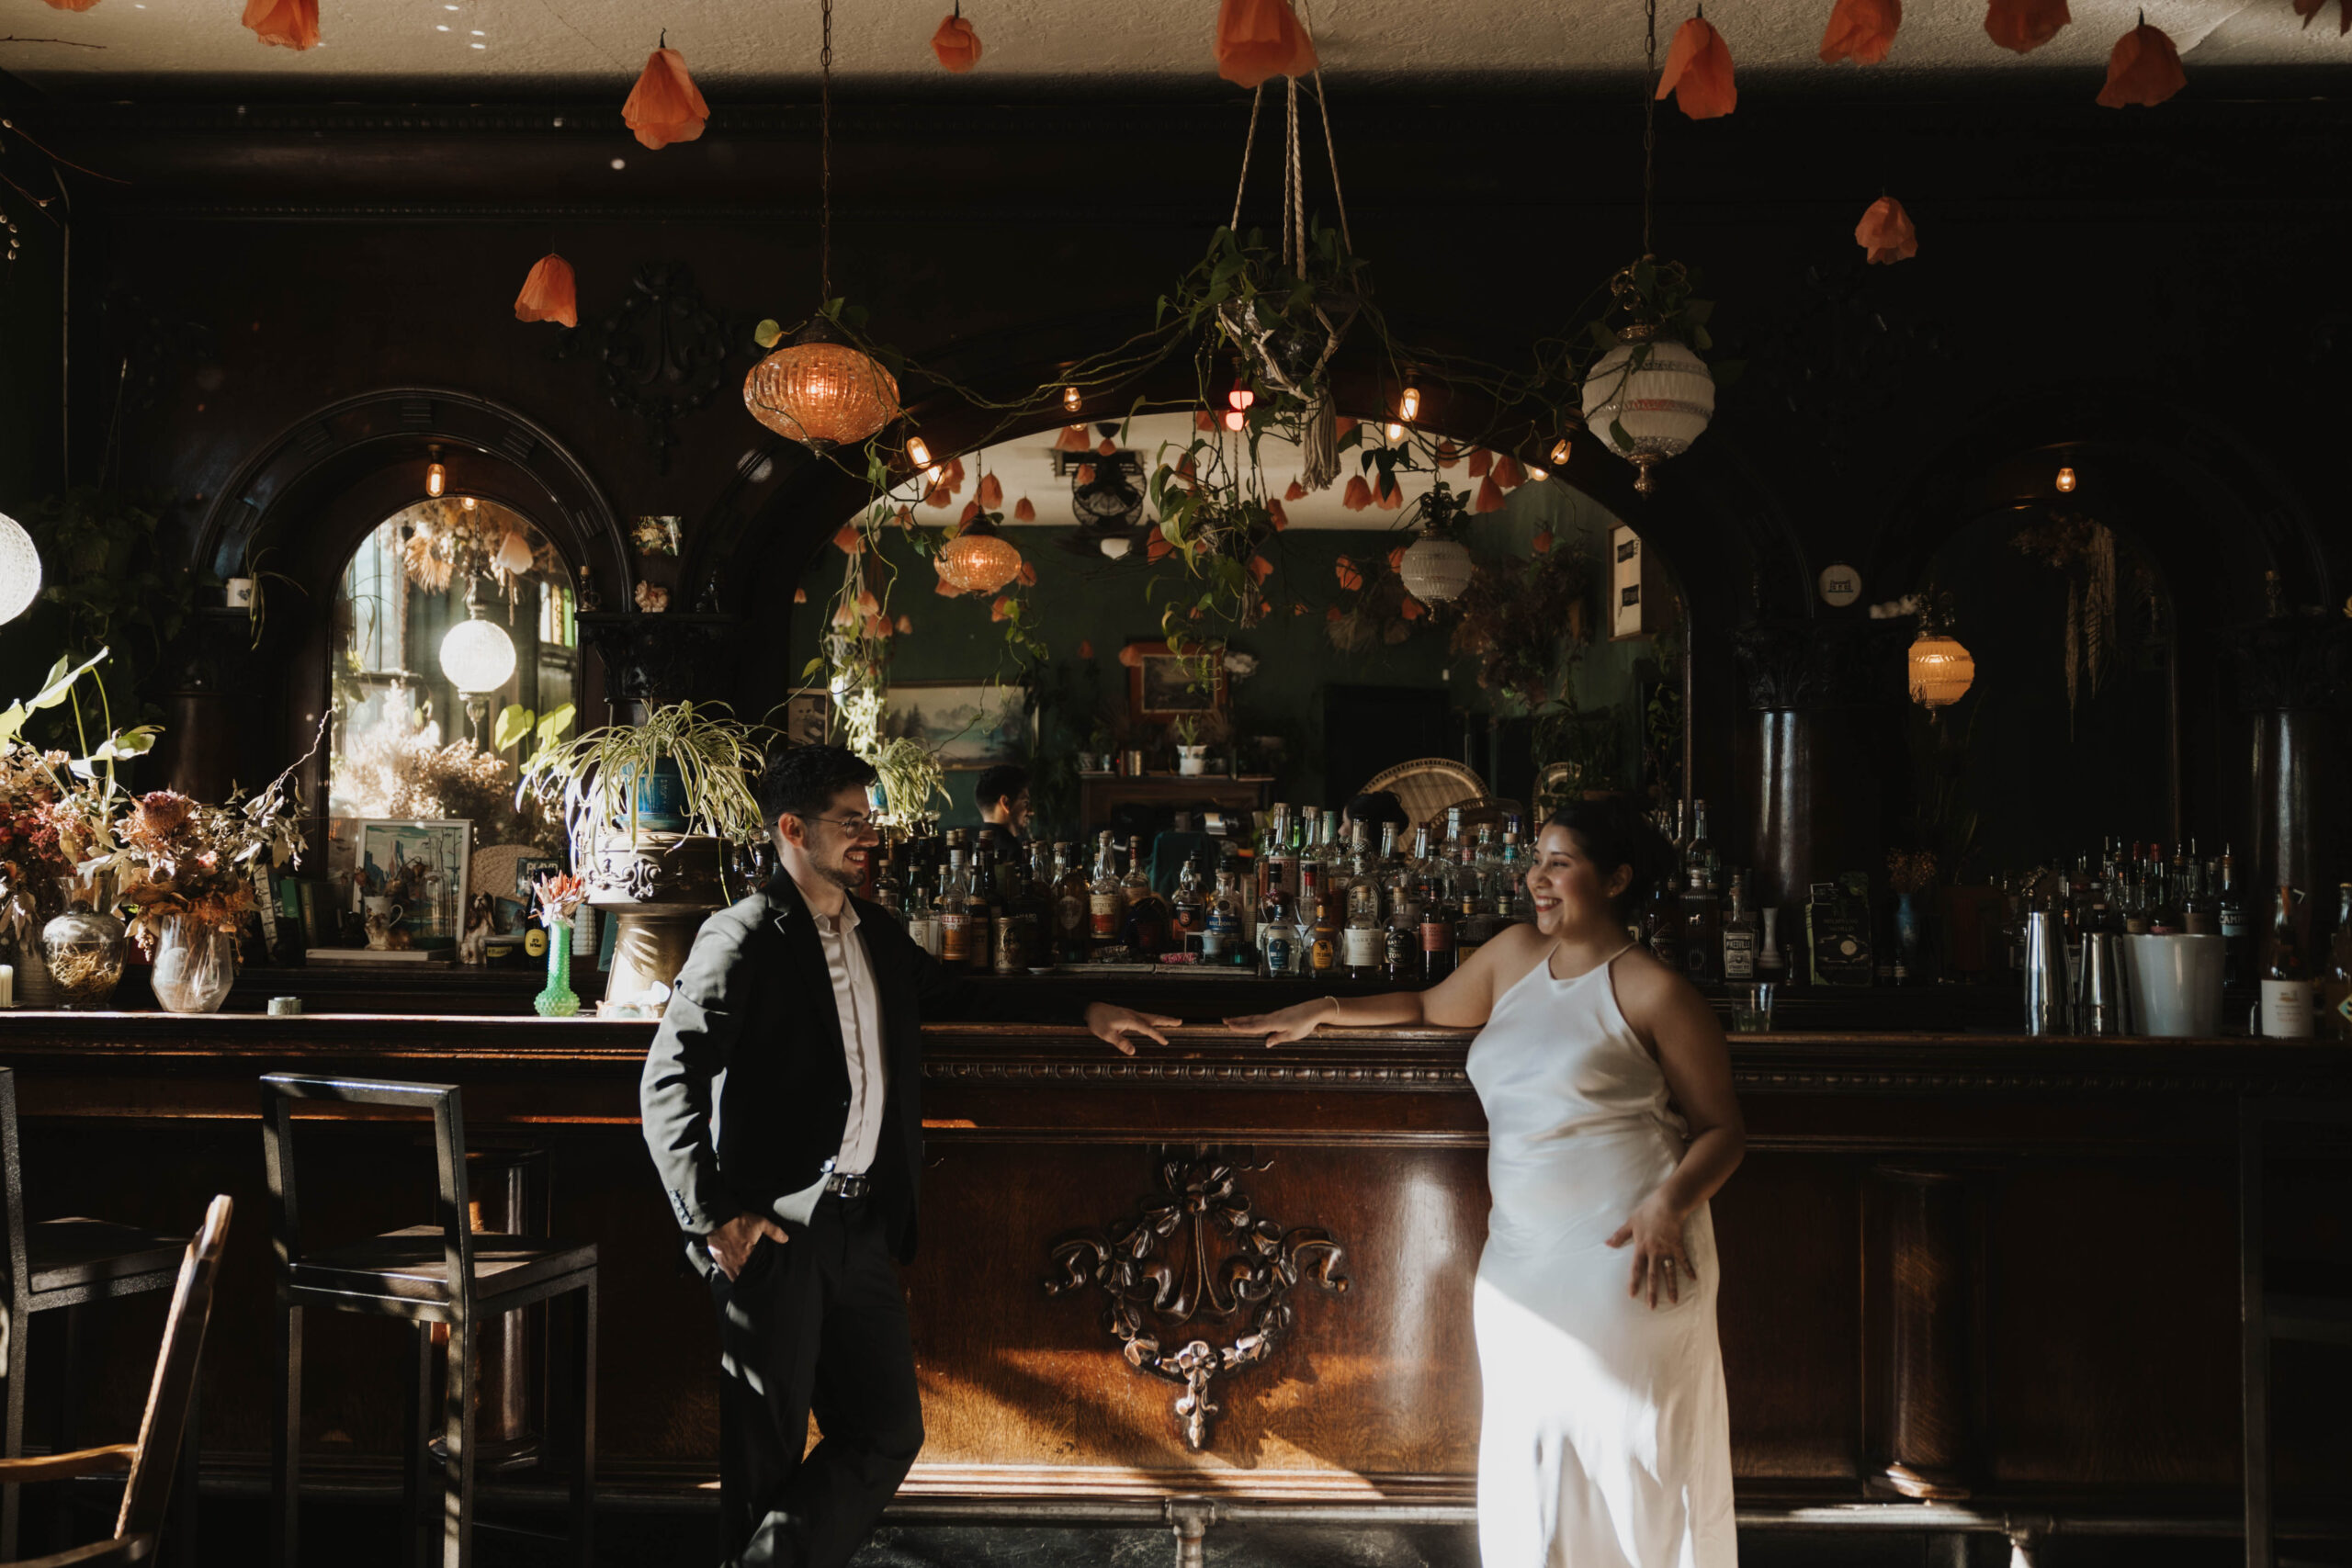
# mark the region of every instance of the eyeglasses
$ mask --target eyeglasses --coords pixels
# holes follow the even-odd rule
[[[864,814],[842,818],[810,816],[800,818],[805,822],[821,822],[839,827],[854,837],[861,837],[878,830],[872,818]]]

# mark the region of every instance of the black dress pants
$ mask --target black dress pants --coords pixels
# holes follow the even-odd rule
[[[721,1502],[725,1562],[737,1568],[842,1568],[864,1542],[921,1450],[923,1436],[908,1314],[896,1265],[873,1202],[828,1195],[788,1245],[763,1239],[734,1281],[714,1267],[708,1279],[719,1321],[723,1372],[720,1401]],[[822,1439],[803,1457],[811,1410]]]

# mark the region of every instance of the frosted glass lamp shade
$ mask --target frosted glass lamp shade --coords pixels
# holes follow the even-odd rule
[[[486,694],[500,691],[514,675],[517,659],[513,642],[503,628],[487,620],[473,618],[452,626],[440,646],[439,660],[444,674],[461,694]]]
[[[748,375],[743,390],[747,408],[764,426],[820,452],[865,440],[899,414],[896,378],[881,364],[851,344],[826,340],[822,328],[811,328],[763,359]]]
[[[1615,454],[1635,464],[1642,470],[1636,486],[1645,493],[1652,488],[1651,470],[1656,463],[1682,454],[1706,430],[1714,409],[1715,387],[1707,366],[1689,347],[1668,336],[1621,341],[1596,362],[1584,383],[1580,403],[1589,429]],[[1637,350],[1646,345],[1648,352],[1638,368],[1632,364]],[[1621,427],[1626,439],[1621,444],[1616,432]]]
[[[0,623],[10,621],[25,612],[38,596],[43,581],[41,562],[34,543],[26,530],[12,518],[0,513]]]
[[[1967,649],[1956,639],[1947,636],[1923,633],[1910,648],[1907,660],[1910,697],[1926,707],[1934,708],[1955,704],[1972,686],[1975,663]]]
[[[1018,575],[1023,563],[1018,548],[994,531],[974,528],[946,542],[937,558],[936,573],[951,585],[968,592],[996,592]]]
[[[1458,542],[1436,536],[1423,536],[1406,549],[1399,564],[1399,577],[1407,591],[1423,603],[1444,603],[1457,598],[1466,590],[1473,574],[1472,557],[1466,547]]]

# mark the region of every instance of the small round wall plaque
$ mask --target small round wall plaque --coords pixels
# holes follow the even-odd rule
[[[1844,564],[1833,564],[1824,569],[1818,579],[1819,592],[1823,602],[1834,607],[1844,607],[1854,604],[1860,598],[1862,591],[1860,574],[1855,569]]]

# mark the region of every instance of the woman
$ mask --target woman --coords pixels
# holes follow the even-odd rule
[[[1466,1066],[1488,1118],[1491,1213],[1473,1302],[1484,1393],[1477,1512],[1484,1568],[1726,1568],[1736,1561],[1725,1396],[1715,1325],[1716,1259],[1707,1201],[1741,1160],[1745,1140],[1723,1034],[1708,1004],[1626,934],[1671,852],[1632,808],[1614,801],[1571,805],[1546,822],[1526,878],[1537,919],[1510,928],[1427,992],[1316,1000],[1228,1024],[1274,1044],[1304,1039],[1323,1024],[1481,1026]]]

